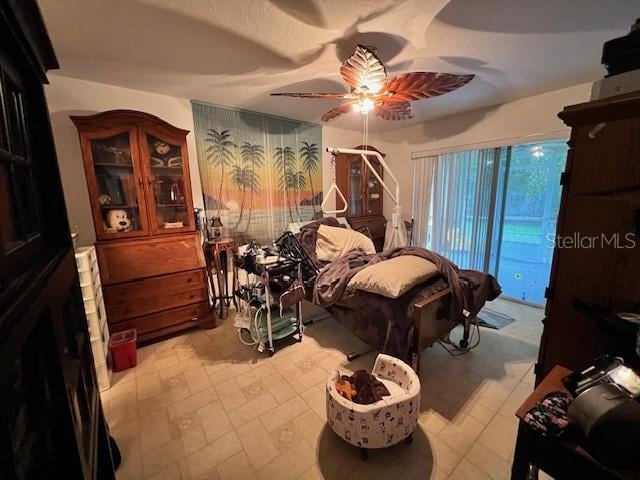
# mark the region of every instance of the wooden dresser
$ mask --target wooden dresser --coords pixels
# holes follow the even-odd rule
[[[384,243],[386,220],[383,214],[383,190],[378,180],[361,159],[360,155],[348,154],[338,154],[336,158],[336,183],[347,199],[348,209],[342,216],[346,216],[351,227],[357,230],[366,227],[371,236],[378,251],[382,250]],[[383,178],[383,170],[375,158],[368,159],[376,169],[378,174]],[[384,155],[372,146],[367,146],[366,149],[376,151]],[[337,209],[341,207],[340,200],[336,198]],[[355,149],[365,149],[363,145],[359,145]]]
[[[572,369],[581,369],[588,365],[595,356],[602,353],[622,355],[634,361],[635,327],[610,320],[613,312],[640,312],[640,91],[633,93],[568,107],[558,115],[572,130],[566,169],[562,176],[563,189],[557,227],[558,238],[554,252],[544,324],[537,368],[537,379],[541,379],[557,364]]]
[[[186,141],[188,131],[177,128],[149,114],[124,110],[116,110],[83,117],[71,117],[79,131],[97,239],[96,245],[109,326],[111,333],[135,327],[142,342],[198,325],[208,328],[215,326],[209,302],[206,270],[200,235],[195,230]]]

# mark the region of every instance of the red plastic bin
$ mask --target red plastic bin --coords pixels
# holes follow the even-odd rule
[[[137,333],[136,329],[130,329],[115,333],[110,337],[110,348],[113,360],[114,367],[114,371],[119,372],[136,366],[137,362],[137,351],[136,349]]]

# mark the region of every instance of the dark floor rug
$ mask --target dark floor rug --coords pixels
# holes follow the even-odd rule
[[[498,330],[514,322],[515,319],[507,315],[490,310],[484,307],[477,315],[478,324],[484,327]]]

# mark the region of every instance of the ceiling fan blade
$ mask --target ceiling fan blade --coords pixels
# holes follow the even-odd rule
[[[302,98],[332,99],[338,99],[355,98],[351,93],[307,93],[302,92],[294,93],[271,93],[270,96],[286,96]]]
[[[387,103],[383,102],[376,102],[373,109],[375,114],[385,120],[404,120],[413,118],[410,102],[392,103]]]
[[[340,69],[341,75],[347,84],[349,84],[356,93],[376,93],[382,90],[387,80],[386,68],[382,62],[377,56],[372,48],[360,45],[358,45],[353,55],[344,61]]]
[[[422,99],[439,96],[457,89],[467,84],[473,79],[475,75],[457,75],[444,73],[430,72],[412,72],[399,75],[387,81],[384,91],[381,95],[385,95],[385,101],[400,102],[412,101]]]
[[[345,102],[325,113],[321,118],[322,122],[326,122],[335,118],[352,110],[353,106],[353,102]]]

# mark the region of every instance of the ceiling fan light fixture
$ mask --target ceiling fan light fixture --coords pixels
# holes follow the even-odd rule
[[[361,99],[360,99],[355,103],[353,105],[353,109],[357,112],[361,113],[364,115],[369,113],[374,107],[374,103],[372,99],[366,97]]]
[[[412,118],[411,102],[434,97],[448,93],[465,85],[475,77],[470,74],[461,75],[433,72],[408,72],[388,79],[384,64],[377,55],[374,47],[358,45],[354,53],[344,61],[340,69],[340,74],[349,88],[349,92],[335,93],[272,93],[272,95],[321,99],[342,100],[344,101],[327,112],[320,118],[324,123],[353,110],[365,115],[371,112],[385,120],[404,120]]]

